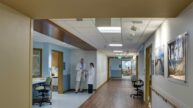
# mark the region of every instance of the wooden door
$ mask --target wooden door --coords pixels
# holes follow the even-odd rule
[[[58,78],[58,88],[57,86],[58,90],[58,93],[61,94],[62,94],[64,90],[63,83],[63,53],[58,51],[52,51],[52,67],[57,67],[58,69],[58,73],[56,77]]]
[[[145,72],[146,70],[145,75],[145,102],[149,105],[150,102],[151,104],[151,56],[152,46],[151,46],[147,48],[146,49],[146,63],[145,61],[146,65],[145,63],[146,68]]]

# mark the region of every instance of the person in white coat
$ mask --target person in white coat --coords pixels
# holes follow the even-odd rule
[[[88,77],[87,81],[88,87],[88,92],[90,95],[93,91],[93,86],[95,78],[95,74],[94,63],[90,63],[90,67],[88,71]]]
[[[85,59],[81,58],[80,63],[77,64],[76,69],[77,72],[76,77],[76,82],[75,93],[78,93],[79,88],[81,92],[82,91],[84,84],[85,78],[86,66],[84,62],[84,60]]]

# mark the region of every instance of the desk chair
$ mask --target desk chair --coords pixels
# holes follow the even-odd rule
[[[47,102],[45,103],[50,103],[51,106],[52,102],[50,101],[51,93],[50,95],[51,88],[51,84],[52,80],[49,76],[46,80],[46,82],[41,85],[37,87],[36,87],[35,91],[36,90],[40,93],[39,97],[40,95],[41,99],[39,102],[39,105],[41,108],[42,104],[42,103]]]
[[[137,76],[136,75],[132,75],[131,78],[132,85],[134,86],[135,82],[137,81]]]
[[[144,84],[143,80],[140,79],[140,80],[135,81],[133,85],[133,86],[135,89],[136,93],[134,94],[132,94],[129,96],[134,98],[137,97],[143,97],[143,90],[139,89],[144,86]]]

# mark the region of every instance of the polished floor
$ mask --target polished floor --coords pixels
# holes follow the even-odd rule
[[[134,99],[130,98],[129,94],[133,93],[133,88],[130,81],[128,80],[111,80],[99,89],[94,95],[90,97],[90,99],[85,102],[80,108],[146,108],[143,101],[140,99]]]
[[[79,108],[81,104],[83,104],[91,95],[86,92],[82,93],[75,94],[74,92],[70,92],[63,94],[59,94],[55,92],[52,93],[52,97],[53,97],[51,101],[52,101],[52,105],[47,104],[43,104],[43,105],[44,106],[40,107],[39,106],[38,104],[34,105],[33,106],[32,108]]]

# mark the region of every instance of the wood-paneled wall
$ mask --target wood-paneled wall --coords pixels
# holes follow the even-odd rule
[[[84,41],[79,38],[73,34],[69,32],[63,28],[57,25],[51,21],[46,19],[37,19],[39,20],[34,20],[34,30],[43,34],[45,34],[45,35],[61,41],[71,45],[79,48],[85,50],[96,50],[96,48]]]

